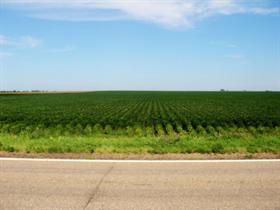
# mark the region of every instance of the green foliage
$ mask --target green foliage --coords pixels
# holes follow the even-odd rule
[[[216,131],[214,127],[210,125],[211,126],[207,126],[207,129],[206,129],[209,134],[214,135],[216,134]]]
[[[206,135],[207,134],[203,126],[199,125],[198,125],[196,129],[196,130],[199,134]]]
[[[111,126],[112,125],[106,125],[104,129],[106,135],[107,134],[113,134],[113,130]]]
[[[80,135],[84,134],[84,130],[83,126],[79,123],[75,126],[75,128],[74,132],[78,135]]]
[[[53,146],[49,146],[49,149],[48,147],[47,152],[52,153],[63,153],[64,152],[62,148],[54,145]]]
[[[147,126],[149,127],[146,127],[145,131],[147,136],[154,136],[154,132],[155,134],[154,129],[152,126]]]
[[[249,126],[248,129],[249,132],[254,135],[257,133],[257,129],[255,127],[251,126]]]
[[[100,124],[96,124],[94,125],[92,130],[94,134],[99,134],[103,133],[103,129],[101,125]]]
[[[31,133],[29,133],[28,137],[29,135],[29,137],[34,139],[38,138],[43,135],[43,131],[39,128],[35,128]],[[57,136],[59,136],[61,132],[61,130],[57,130],[56,128],[55,132],[56,131]]]
[[[8,146],[3,149],[6,151],[11,152],[15,152],[15,148],[12,146]]]
[[[0,94],[0,133],[7,133],[25,136],[30,135],[36,138],[42,135],[56,136],[65,135],[92,135],[106,133],[120,133],[115,130],[121,130],[125,131],[127,127],[133,129],[133,131],[128,130],[129,135],[135,135],[139,136],[148,135],[172,135],[176,133],[183,134],[187,133],[193,135],[197,132],[201,134],[209,133],[207,134],[219,135],[229,128],[234,133],[238,128],[247,128],[253,136],[257,133],[265,133],[268,128],[272,128],[280,126],[280,92],[178,92],[112,91],[101,91],[97,92],[60,94]],[[240,133],[245,132],[241,129]]]
[[[165,132],[162,125],[161,124],[157,124],[155,128],[156,130],[156,132],[158,136],[162,136],[165,135]]]
[[[219,134],[223,134],[224,133],[224,129],[220,126],[219,125],[216,129]]]
[[[176,126],[176,130],[179,134],[183,134],[184,132],[182,125],[177,123]]]
[[[24,125],[21,123],[17,124],[12,124],[11,127],[10,125],[8,130],[9,132],[10,133],[14,134],[18,134],[24,129]]]
[[[224,153],[225,152],[223,144],[219,143],[217,143],[213,145],[212,148],[212,152],[215,153]]]
[[[280,143],[279,132],[277,128],[273,128],[267,133],[263,134],[249,135],[245,134],[239,135],[232,134],[231,131],[227,131],[214,137],[210,135],[203,135],[199,134],[195,135],[182,135],[170,136],[170,135],[142,137],[125,135],[125,136],[104,135],[90,136],[60,136],[48,137],[40,136],[37,138],[24,137],[11,134],[6,134],[0,133],[0,151],[17,152],[42,153],[82,153],[95,153],[150,153],[154,154],[175,153],[245,153],[262,153],[266,152],[280,154]],[[248,133],[250,131],[243,130]]]
[[[129,136],[133,136],[134,135],[134,131],[132,127],[128,126],[126,129],[127,135]]]
[[[93,131],[92,126],[89,124],[85,127],[84,132],[86,135],[91,135]]]
[[[187,130],[188,134],[195,134],[195,131],[192,125],[190,124],[187,125]]]
[[[172,125],[168,123],[166,126],[166,131],[168,135],[174,135],[175,133],[175,132]]]
[[[135,126],[134,130],[134,134],[137,136],[144,136],[144,132],[142,128],[139,126]]]

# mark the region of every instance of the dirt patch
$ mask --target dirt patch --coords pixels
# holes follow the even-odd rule
[[[245,154],[236,153],[234,154],[201,154],[197,153],[189,154],[135,154],[118,154],[114,153],[112,154],[82,153],[81,154],[75,153],[27,153],[15,152],[17,153],[11,152],[0,152],[0,157],[6,157],[29,158],[47,158],[70,159],[99,159],[122,160],[219,160],[242,159],[280,159],[280,154],[267,153]]]

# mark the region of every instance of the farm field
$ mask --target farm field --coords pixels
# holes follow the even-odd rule
[[[163,92],[141,91],[99,91],[101,92],[34,94],[0,94],[0,150],[6,151],[43,152],[97,152],[176,153],[190,153],[194,152],[207,153],[266,152],[280,153],[280,93],[276,92]]]

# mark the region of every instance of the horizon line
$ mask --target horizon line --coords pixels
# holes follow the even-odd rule
[[[140,91],[147,92],[195,92],[280,92],[280,90],[276,90],[264,89],[260,90],[242,89],[222,89],[216,90],[218,89],[210,90],[175,90],[163,89],[165,90],[160,89],[156,90],[149,89],[105,89],[101,90],[87,89],[82,90],[76,89],[69,90],[65,89],[55,89],[51,90],[51,89],[46,90],[42,89],[26,90],[21,90],[16,89],[12,90],[0,90],[0,93],[65,93],[70,92],[68,93],[91,92],[119,92],[117,91],[124,92],[142,92]]]

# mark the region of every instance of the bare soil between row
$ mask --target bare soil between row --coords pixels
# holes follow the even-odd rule
[[[186,154],[176,154],[172,153],[164,154],[130,154],[114,153],[110,154],[86,153],[34,153],[12,152],[6,152],[0,151],[0,157],[23,158],[35,158],[58,159],[87,159],[110,160],[227,160],[258,159],[280,159],[280,154],[268,153],[243,154],[239,153],[229,154],[202,154],[198,153]]]

